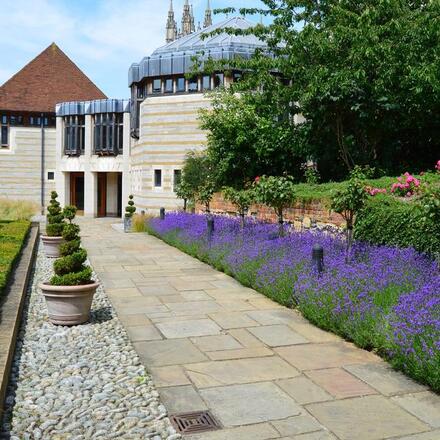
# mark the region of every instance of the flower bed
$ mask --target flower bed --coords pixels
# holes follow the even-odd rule
[[[30,222],[23,220],[12,222],[0,222],[0,298],[8,282],[9,276],[22,248],[26,236],[30,226]]]
[[[252,287],[278,302],[285,305],[296,304],[299,310],[313,323],[325,329],[335,332],[367,349],[373,349],[386,358],[395,366],[420,381],[427,383],[436,391],[440,391],[440,277],[437,264],[414,250],[355,243],[350,263],[345,263],[344,238],[315,233],[292,233],[280,238],[277,225],[249,221],[243,231],[238,220],[221,216],[215,217],[215,231],[213,240],[208,244],[206,216],[180,213],[167,214],[166,220],[154,219],[149,222],[148,228],[150,233],[194,256],[232,275],[245,285]],[[312,246],[317,243],[321,244],[325,251],[325,272],[319,276],[311,266]]]

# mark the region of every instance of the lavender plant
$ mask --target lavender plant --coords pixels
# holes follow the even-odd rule
[[[244,285],[254,288],[280,303],[286,305],[293,299],[299,310],[313,323],[325,329],[335,332],[367,349],[373,349],[386,358],[395,366],[415,378],[428,384],[435,390],[440,391],[440,300],[438,294],[440,290],[440,276],[435,262],[411,249],[372,245],[360,242],[353,243],[351,260],[347,262],[345,258],[346,239],[342,236],[332,236],[317,232],[289,233],[282,237],[277,234],[277,225],[263,223],[250,219],[243,231],[239,219],[215,216],[216,232],[210,244],[206,242],[206,220],[204,216],[181,213],[170,213],[163,222],[153,218],[148,225],[149,232],[190,254],[232,275]],[[317,278],[311,264],[312,246],[318,241],[325,248],[326,260],[326,271]]]

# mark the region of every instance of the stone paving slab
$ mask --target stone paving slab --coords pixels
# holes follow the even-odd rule
[[[377,394],[377,391],[370,387],[364,382],[353,376],[344,370],[339,368],[330,368],[332,369],[313,370],[309,372],[305,372],[306,375],[314,381],[314,382],[336,398],[342,398],[360,396],[373,394]]]
[[[389,400],[382,396],[369,396],[359,398],[339,400],[330,402],[312,404],[307,406],[307,408],[313,416],[317,418],[320,423],[324,425],[337,435],[342,440],[378,440],[395,436],[411,434],[429,430],[428,426],[393,403]]]
[[[222,430],[184,437],[193,440],[373,440],[377,439],[408,440],[440,440],[437,410],[439,396],[392,369],[378,357],[312,325],[297,312],[283,307],[251,289],[241,286],[238,282],[155,238],[144,234],[123,234],[112,230],[108,220],[83,220],[83,229],[87,234],[83,241],[95,270],[105,281],[105,287],[122,322],[125,326],[143,363],[150,371],[170,413],[187,412],[196,409],[210,409],[223,425]]]
[[[419,393],[406,395],[393,397],[392,400],[400,406],[434,428],[440,428],[440,396],[434,394],[430,392],[423,392]]]
[[[274,384],[270,382],[236,385],[208,389],[199,391],[214,413],[225,426],[237,426],[274,420],[287,418],[301,413],[301,408],[286,394]]]

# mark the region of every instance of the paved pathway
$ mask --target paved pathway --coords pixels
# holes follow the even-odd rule
[[[90,259],[145,365],[151,372],[170,414],[209,409],[225,428],[220,431],[188,437],[192,439],[215,440],[255,440],[278,439],[326,440],[330,439],[361,440],[387,439],[440,440],[440,397],[389,368],[381,359],[311,325],[296,312],[280,306],[253,290],[244,287],[231,278],[152,237],[142,234],[124,234],[111,228],[111,220],[83,220],[83,242],[89,253]]]

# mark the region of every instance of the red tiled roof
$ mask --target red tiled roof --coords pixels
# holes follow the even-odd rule
[[[55,105],[61,102],[91,100],[108,98],[104,94],[54,42],[40,54],[0,87],[0,110],[35,112],[55,112]]]

